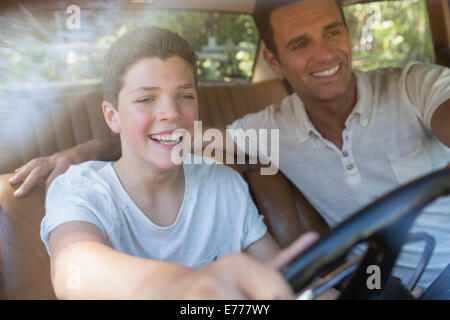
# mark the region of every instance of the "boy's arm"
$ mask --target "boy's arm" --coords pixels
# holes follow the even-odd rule
[[[63,173],[68,169],[70,165],[79,163],[90,160],[115,160],[121,157],[121,148],[119,135],[113,137],[93,139],[83,144],[61,151],[50,156],[37,158],[30,161],[21,167],[15,170],[15,175],[8,180],[12,184],[21,183],[21,187],[13,194],[17,197],[21,197],[28,193],[37,182],[42,179],[46,179],[46,188],[48,188],[51,182],[59,175]]]
[[[268,232],[264,237],[250,245],[245,251],[250,255],[259,260],[265,261],[274,268],[279,269],[284,265],[288,263],[300,253],[309,247],[320,238],[316,232],[308,232],[299,237],[299,238],[290,245],[282,250]],[[339,292],[333,288],[331,288],[316,298],[319,300],[333,300],[338,298]]]
[[[50,234],[49,244],[51,253],[51,277],[56,296],[60,299],[129,299],[150,298],[158,293],[162,297],[162,290],[158,292],[152,292],[146,284],[153,283],[155,289],[164,283],[164,276],[176,278],[186,272],[187,268],[173,264],[137,258],[114,250],[110,247],[100,230],[92,224],[85,222],[69,222],[56,227]]]
[[[138,258],[116,251],[109,247],[106,240],[98,228],[88,222],[71,222],[60,225],[50,233],[51,269],[51,278],[57,298],[72,299],[272,299],[276,298],[283,299],[293,298],[292,291],[279,274],[272,268],[264,265],[242,254],[235,254],[229,255],[204,268],[198,269],[193,269],[167,262]]]
[[[294,258],[300,253],[309,247],[319,239],[319,234],[315,232],[308,232],[299,237],[299,238],[286,248],[282,249],[279,246],[270,234],[267,232],[260,240],[256,241],[246,248],[245,252],[256,259],[268,263],[274,267],[279,268]]]
[[[271,261],[273,259],[281,252],[281,249],[277,242],[272,237],[268,231],[260,240],[256,241],[250,245],[244,251],[254,258],[260,261],[265,262]]]

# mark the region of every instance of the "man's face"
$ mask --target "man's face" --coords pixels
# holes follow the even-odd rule
[[[271,15],[271,23],[275,44],[278,50],[278,58],[272,53],[266,50],[265,55],[266,60],[278,75],[284,76],[291,84],[297,93],[305,102],[324,101],[329,101],[349,92],[349,85],[352,79],[351,64],[351,45],[348,33],[338,7],[334,0],[305,0],[296,3],[281,7],[273,11]]]
[[[198,118],[198,105],[195,84],[192,67],[183,59],[177,55],[164,60],[157,58],[148,58],[138,61],[129,68],[124,77],[124,84],[119,94],[118,110],[115,117],[121,137],[124,156],[129,157],[139,158],[160,168],[169,169],[176,167],[171,160],[172,149],[181,142],[182,138],[172,132],[177,129],[187,130],[193,136],[194,121]]]

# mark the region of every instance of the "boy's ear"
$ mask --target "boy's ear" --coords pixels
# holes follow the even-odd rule
[[[266,48],[264,48],[263,51],[263,56],[265,60],[267,63],[275,73],[279,76],[283,76],[283,73],[281,65],[277,57],[273,52]]]
[[[112,104],[107,101],[103,101],[102,104],[103,115],[108,126],[114,133],[119,133],[121,132],[120,123],[118,117],[118,111],[114,108]]]

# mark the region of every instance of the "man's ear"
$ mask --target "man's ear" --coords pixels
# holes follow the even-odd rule
[[[273,52],[266,48],[264,48],[263,51],[263,56],[265,60],[267,63],[275,73],[279,76],[283,76],[283,73],[281,65],[277,57]]]
[[[112,104],[107,101],[103,101],[102,104],[103,115],[108,126],[114,133],[119,133],[122,131],[121,130],[118,111],[114,108]]]

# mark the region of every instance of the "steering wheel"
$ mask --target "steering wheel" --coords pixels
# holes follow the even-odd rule
[[[358,268],[342,292],[339,299],[374,299],[381,291],[369,289],[366,283],[369,276],[367,272],[369,266],[376,265],[381,269],[381,288],[383,288],[389,278],[398,255],[412,225],[417,216],[424,207],[438,197],[450,194],[450,167],[435,172],[422,177],[395,190],[367,206],[322,237],[318,242],[292,260],[280,271],[296,293],[303,290],[323,268],[344,257],[355,245],[364,241],[368,241],[369,247]]]

